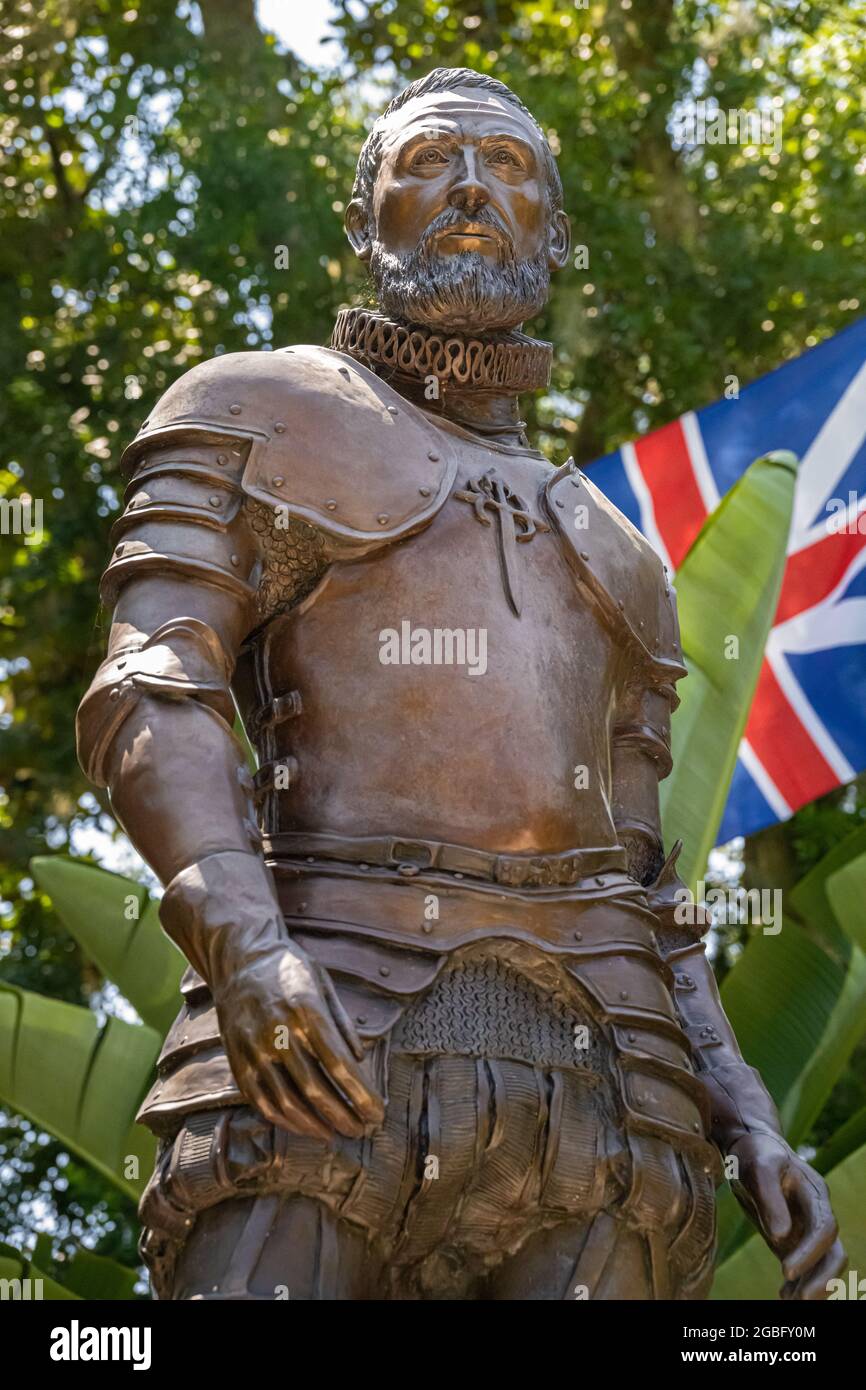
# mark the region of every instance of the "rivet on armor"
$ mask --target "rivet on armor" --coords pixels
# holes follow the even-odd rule
[[[115,550],[115,554],[119,556],[123,554],[124,548],[124,544],[119,544]]]
[[[421,487],[419,490],[420,495],[424,497],[429,497],[431,494],[431,489],[428,487]]]
[[[395,416],[399,413],[398,409],[393,406],[388,406],[387,411],[390,415]]]
[[[416,876],[419,872],[418,866],[409,863],[399,864],[397,871],[400,875],[406,877],[411,877]]]
[[[562,509],[565,505],[562,500],[557,498],[556,501],[556,506]]]
[[[388,514],[380,514],[377,519],[380,525],[386,525],[390,518]]]
[[[456,872],[454,875],[455,880],[456,879],[461,880],[464,878],[464,874],[460,872]]]
[[[700,1124],[696,1121],[694,1121],[692,1127],[695,1133],[700,1133]]]
[[[109,697],[110,701],[115,702],[120,698],[120,692],[119,688],[115,687],[110,692]]]
[[[642,630],[644,628],[645,624],[643,620],[639,620],[639,626]]]
[[[235,416],[241,414],[241,406],[238,404],[232,404],[229,409],[231,414]]]
[[[584,561],[589,561],[589,553],[585,551],[580,551],[581,557]]]
[[[239,558],[236,554],[232,554],[230,558],[231,564],[236,567],[238,566],[240,562]]]
[[[605,881],[603,877],[597,876],[595,879],[596,886],[603,887]]]
[[[275,433],[281,434],[281,433],[285,432],[286,427],[285,423],[280,421],[275,423],[274,427]]]
[[[356,1022],[360,1025],[365,1025],[367,1021],[366,1015],[356,1015]]]
[[[328,499],[325,504],[327,509],[332,511],[337,509],[337,502],[333,499]]]
[[[426,922],[422,924],[422,932],[425,934],[429,934],[432,932],[433,928],[431,923]]]
[[[574,937],[576,941],[582,941],[583,937],[583,933],[580,931],[574,931]]]
[[[438,462],[441,456],[434,450],[430,450],[432,451],[428,451],[428,459],[434,462]]]
[[[369,869],[369,865],[366,863],[360,863],[358,868],[362,871],[366,871]]]
[[[274,486],[279,487],[283,486],[285,479],[280,475],[273,477],[272,482]]]
[[[213,507],[218,509],[221,505],[221,499],[216,495],[212,495],[209,499],[209,504]]]
[[[620,610],[624,610],[624,601],[620,599],[619,601],[618,599],[618,606]]]
[[[217,462],[220,466],[224,466],[228,464],[228,459],[227,455],[223,454],[219,454],[217,457]]]
[[[298,909],[300,913],[306,911],[308,905],[306,901],[298,903]]]
[[[620,990],[620,996],[619,996],[621,1000],[627,1000],[629,996],[628,990]]]
[[[305,861],[309,864],[314,864],[315,860],[313,856],[307,856]]]
[[[386,966],[379,967],[379,972],[382,977],[387,977],[391,974],[390,967]]]
[[[636,1034],[633,1032],[629,1032],[627,1036],[630,1043],[634,1043],[636,1040]]]

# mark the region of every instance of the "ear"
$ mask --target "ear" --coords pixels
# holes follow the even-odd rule
[[[552,214],[550,229],[548,263],[551,273],[560,270],[567,264],[571,243],[571,228],[570,219],[564,211],[558,210]]]
[[[344,224],[348,239],[353,249],[360,260],[366,262],[371,256],[371,238],[366,207],[360,199],[354,198],[349,203],[345,211]]]

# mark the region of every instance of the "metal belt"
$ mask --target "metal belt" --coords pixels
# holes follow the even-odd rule
[[[576,849],[554,854],[501,854],[474,848],[419,839],[384,836],[350,837],[327,833],[282,832],[264,838],[263,848],[266,859],[334,860],[366,867],[391,867],[407,878],[429,869],[452,874],[459,879],[465,877],[484,880],[515,888],[570,886],[591,875],[628,874],[626,850],[620,846]]]

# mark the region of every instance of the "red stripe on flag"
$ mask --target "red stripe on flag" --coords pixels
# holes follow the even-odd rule
[[[793,811],[840,784],[839,778],[822,754],[788,700],[769,663],[764,660],[745,732],[746,737],[770,778]]]
[[[696,536],[706,517],[707,510],[698,486],[681,423],[677,420],[656,430],[636,442],[634,446],[637,460],[651,497],[656,524],[674,568],[678,567]]]
[[[789,555],[782,584],[775,624],[779,624],[813,607],[825,599],[842,579],[849,565],[866,543],[866,534],[842,532],[829,534],[801,550]]]

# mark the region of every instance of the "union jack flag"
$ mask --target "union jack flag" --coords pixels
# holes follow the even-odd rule
[[[788,448],[800,459],[787,562],[777,611],[745,732],[719,837],[720,843],[789,817],[796,809],[866,770],[866,318],[741,390],[738,399],[725,399],[686,415],[594,463],[589,470],[594,481],[646,536],[673,571],[682,560],[708,514],[754,459],[769,451]]]

